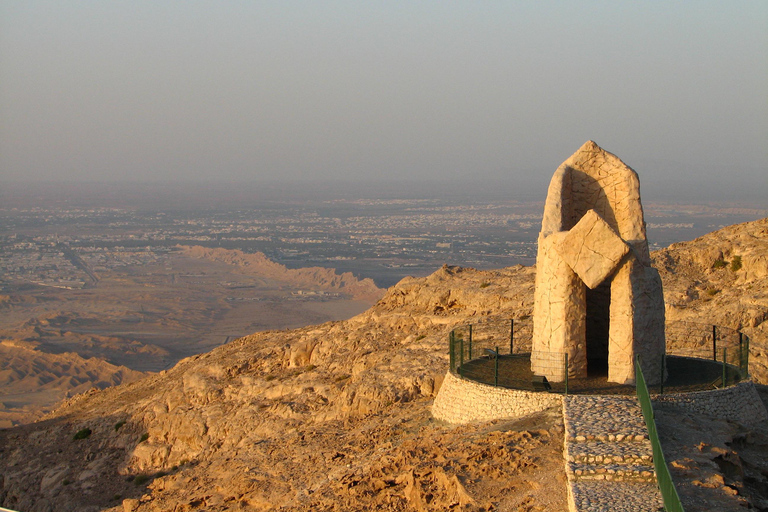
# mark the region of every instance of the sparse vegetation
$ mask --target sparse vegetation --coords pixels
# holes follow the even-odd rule
[[[87,428],[84,428],[80,430],[73,436],[73,440],[79,440],[88,438],[91,434],[92,433],[91,429]]]
[[[427,337],[426,336],[425,334],[424,334],[422,334],[418,336],[415,341],[419,341]]]
[[[62,485],[66,486],[70,484],[71,482],[70,480],[66,479],[65,478],[62,482]]]
[[[346,380],[350,378],[350,375],[346,374],[341,374],[334,379],[336,383],[337,382],[340,382]]]
[[[120,494],[116,494],[110,499],[113,501],[118,501],[122,499],[122,495]]]
[[[126,422],[125,420],[120,420],[122,421],[117,422],[114,427],[114,430],[117,431],[123,426],[127,423]]]
[[[140,474],[134,477],[133,481],[134,485],[138,486],[142,485],[150,480],[150,476],[146,474]]]
[[[139,443],[141,443],[147,441],[149,437],[149,435],[148,433],[144,433],[140,438]]]
[[[730,269],[732,272],[736,272],[742,268],[742,259],[740,255],[735,255],[732,260],[730,264]]]
[[[706,295],[709,297],[713,297],[721,292],[721,290],[716,288],[710,287],[705,290]]]
[[[486,281],[481,283],[480,286],[481,289],[490,286],[491,283]]]
[[[273,374],[269,374],[264,377],[264,380],[268,382],[273,380],[277,377]]]
[[[310,364],[304,367],[304,369],[305,373],[307,371],[311,371],[317,368],[317,366],[313,364]]]
[[[725,268],[728,264],[723,258],[719,258],[714,261],[712,267],[715,269]]]
[[[303,368],[295,368],[285,373],[280,379],[282,381],[295,377],[303,373],[305,369]]]

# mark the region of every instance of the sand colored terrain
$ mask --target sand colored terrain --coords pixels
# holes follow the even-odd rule
[[[236,340],[208,353],[183,360],[173,368],[137,382],[75,397],[44,421],[0,433],[5,484],[1,492],[5,505],[22,509],[46,502],[57,510],[194,510],[267,510],[279,507],[289,510],[441,510],[460,506],[466,510],[564,510],[565,485],[562,461],[562,424],[558,409],[517,423],[495,422],[456,428],[433,421],[428,408],[446,370],[445,337],[451,326],[478,315],[493,317],[531,309],[533,269],[521,267],[485,272],[446,267],[425,279],[405,279],[370,310],[349,320],[286,331],[267,331]],[[40,446],[62,446],[65,452],[36,457],[27,435],[40,440]],[[86,427],[92,431],[91,437],[76,442],[71,436]]]
[[[566,510],[561,411],[553,410],[515,422],[496,421],[456,427],[436,422],[428,411],[447,367],[446,338],[452,327],[485,318],[503,320],[531,315],[535,269],[519,266],[490,272],[446,266],[426,278],[405,278],[370,309],[352,318],[289,330],[269,330],[240,338],[203,354],[188,357],[169,369],[129,384],[91,391],[69,399],[43,421],[0,431],[0,505],[18,510],[94,511],[239,510]],[[660,429],[670,465],[676,469],[686,510],[730,510],[745,506],[764,507],[768,487],[764,425],[751,429],[731,421],[714,420],[668,408],[661,411]],[[741,300],[720,305],[736,318],[738,307],[764,291],[760,276],[743,287]],[[662,275],[679,277],[672,286],[696,287],[702,280],[696,273],[676,275],[671,262]],[[685,256],[699,251],[692,244],[669,261],[699,269]],[[747,314],[757,344],[763,322],[758,314]],[[763,227],[762,222],[732,228],[745,234]],[[714,238],[698,241],[702,250],[716,243]],[[703,315],[711,314],[706,301],[701,301]],[[689,319],[708,322],[712,319],[690,315]],[[727,240],[728,230],[713,235]],[[88,428],[90,436],[74,439]],[[761,352],[752,355],[761,364]]]
[[[37,350],[36,343],[3,339],[0,344],[0,428],[8,428],[14,423],[27,423],[39,417],[41,412],[48,412],[53,404],[63,399],[86,391],[94,387],[101,389],[111,386],[133,382],[145,376],[145,373],[114,365],[97,358],[86,359],[74,353],[51,354]]]
[[[0,425],[24,423],[39,418],[65,396],[79,393],[91,386],[101,387],[122,382],[126,376],[169,368],[179,360],[256,331],[296,327],[354,316],[371,305],[374,300],[352,297],[354,289],[364,296],[379,298],[384,292],[365,283],[359,286],[352,275],[339,276],[329,269],[322,273],[291,271],[263,259],[251,260],[246,273],[239,264],[188,256],[182,248],[157,264],[126,267],[100,273],[98,282],[79,291],[20,284],[17,291],[0,299],[0,340],[5,340],[0,355],[0,368],[11,368],[8,379],[0,380]]]

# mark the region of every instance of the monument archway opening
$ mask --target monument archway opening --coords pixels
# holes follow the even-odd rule
[[[609,279],[593,289],[586,288],[586,318],[585,333],[586,343],[587,373],[589,377],[608,376],[609,346],[611,285]]]

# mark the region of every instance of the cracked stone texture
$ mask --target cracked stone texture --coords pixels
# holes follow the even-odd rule
[[[532,371],[556,382],[564,380],[565,368],[542,362],[552,360],[551,353],[569,354],[568,378],[586,377],[588,368],[587,313],[587,287],[593,288],[604,282],[610,282],[608,350],[608,381],[629,384],[634,383],[633,363],[635,355],[639,355],[648,384],[658,383],[662,377],[660,363],[664,349],[664,303],[659,273],[651,267],[637,174],[617,157],[589,141],[557,169],[550,184],[539,239],[534,309],[534,329],[532,343]]]
[[[590,289],[594,289],[604,281],[618,266],[630,249],[608,224],[593,210],[588,210],[578,223],[554,246],[560,256],[582,280]]]

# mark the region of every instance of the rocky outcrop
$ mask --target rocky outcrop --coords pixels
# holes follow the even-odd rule
[[[693,322],[705,324],[713,324],[740,330],[750,336],[751,343],[750,371],[757,382],[768,383],[768,306],[768,224],[768,218],[726,227],[692,241],[677,243],[653,253],[653,264],[660,272],[663,279],[667,321],[671,323],[678,322]]]

